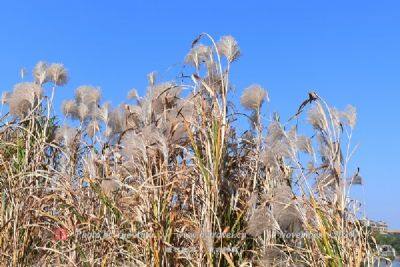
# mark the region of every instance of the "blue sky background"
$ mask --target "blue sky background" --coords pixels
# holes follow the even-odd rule
[[[19,70],[24,67],[30,70],[37,61],[62,62],[69,70],[71,78],[69,84],[57,92],[57,101],[72,97],[75,87],[85,84],[101,86],[104,97],[116,105],[125,99],[126,92],[134,86],[143,94],[145,90],[147,73],[157,69],[164,79],[177,73],[169,68],[181,63],[193,40],[200,32],[208,32],[218,39],[221,35],[232,34],[238,41],[244,55],[233,67],[233,82],[239,96],[243,88],[256,81],[269,90],[271,100],[270,111],[280,111],[282,118],[291,116],[310,90],[315,90],[337,108],[344,108],[349,102],[358,108],[359,120],[354,139],[360,146],[354,162],[360,166],[365,180],[365,191],[366,209],[370,218],[388,221],[391,227],[400,229],[400,182],[399,178],[400,156],[399,125],[400,101],[400,1],[286,1],[154,1],[85,1],[10,1],[0,2],[0,91],[9,90],[13,84],[20,81]],[[362,197],[361,189],[357,189],[354,195]]]

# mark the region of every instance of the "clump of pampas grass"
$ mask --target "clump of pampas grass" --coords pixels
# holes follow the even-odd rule
[[[45,84],[52,84],[52,95],[58,85],[68,87],[68,73],[63,64],[40,62],[33,69],[33,82],[20,83],[2,97],[3,111],[0,129],[0,186],[1,190],[0,231],[0,263],[10,266],[54,265],[77,266],[359,266],[372,261],[375,254],[370,241],[368,230],[361,225],[357,216],[359,207],[349,197],[351,186],[361,184],[359,170],[349,182],[349,161],[352,155],[351,134],[356,124],[356,109],[350,105],[344,110],[331,108],[320,96],[301,105],[296,116],[306,116],[309,129],[301,133],[297,124],[286,122],[276,113],[270,121],[261,107],[269,103],[268,92],[257,84],[244,89],[240,101],[245,111],[241,114],[231,103],[230,71],[241,54],[238,42],[231,36],[224,36],[217,42],[205,32],[196,38],[184,61],[189,74],[172,81],[161,81],[154,71],[149,74],[147,91],[139,96],[138,90],[131,90],[127,95],[129,102],[114,106],[103,100],[100,88],[86,85],[77,88],[73,99],[65,100],[60,108],[65,118],[60,119],[53,112],[53,98],[46,95]],[[242,117],[251,119],[249,127],[234,127]]]

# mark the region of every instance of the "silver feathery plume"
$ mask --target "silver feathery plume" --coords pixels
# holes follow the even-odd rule
[[[65,85],[68,81],[68,73],[66,69],[63,64],[56,63],[52,63],[47,69],[47,73],[46,73],[48,78],[47,79],[55,84],[59,86]]]
[[[266,99],[268,100],[268,96],[267,91],[262,88],[261,86],[255,84],[248,87],[244,90],[242,95],[240,99],[242,105],[246,108],[251,110],[255,110],[259,109]]]
[[[218,52],[226,57],[229,62],[232,62],[238,59],[240,55],[240,50],[236,40],[231,36],[229,35],[225,36],[221,37],[221,38],[217,44]]]
[[[42,96],[43,92],[42,88],[38,84],[26,82],[23,83],[15,84],[12,94],[9,96],[8,101],[10,114],[15,115],[21,118],[27,115],[30,110],[35,107],[39,100]]]
[[[132,89],[128,92],[127,97],[129,100],[136,99],[138,98],[138,93],[136,89]]]
[[[261,235],[267,230],[272,230],[276,229],[276,222],[271,213],[266,207],[262,206],[261,206],[254,211],[249,220],[246,232],[252,236],[257,237]]]
[[[196,69],[199,69],[201,64],[205,62],[209,62],[210,61],[210,57],[212,57],[212,51],[210,47],[200,44],[195,46],[190,50],[185,59],[185,63],[193,65]]]
[[[33,76],[37,84],[41,85],[47,82],[48,81],[48,77],[47,73],[48,65],[47,63],[43,61],[39,61],[35,66],[33,70]]]
[[[71,127],[67,125],[64,125],[62,126],[56,130],[55,139],[56,141],[60,143],[63,142],[65,147],[68,148],[69,148],[73,147],[78,139],[77,137],[78,133],[78,130],[75,128]]]
[[[326,114],[323,108],[320,103],[317,102],[309,111],[308,114],[308,118],[309,122],[315,129],[327,131],[328,127],[328,124]]]
[[[351,105],[348,105],[345,110],[346,111],[341,112],[341,118],[345,120],[346,123],[352,128],[354,128],[356,124],[357,120],[357,111],[355,107]]]

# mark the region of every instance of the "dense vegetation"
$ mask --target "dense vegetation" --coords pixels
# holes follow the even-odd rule
[[[332,108],[316,93],[310,93],[300,107],[293,107],[294,117],[282,120],[276,112],[270,118],[263,109],[269,102],[268,92],[258,85],[252,85],[245,89],[240,99],[245,113],[232,104],[230,69],[241,54],[237,43],[231,36],[223,36],[218,43],[204,33],[194,41],[185,61],[187,73],[175,81],[159,82],[155,73],[149,74],[147,93],[140,97],[135,89],[129,92],[127,102],[115,108],[102,100],[100,89],[90,86],[76,88],[75,99],[64,101],[62,108],[65,119],[55,117],[53,103],[55,92],[68,81],[68,74],[63,65],[38,62],[33,71],[33,81],[19,83],[9,92],[3,94],[0,130],[0,178],[1,200],[0,227],[0,262],[5,265],[136,266],[359,266],[372,258],[373,254],[368,242],[370,234],[357,221],[358,203],[348,198],[351,187],[359,178],[358,171],[347,168],[354,151],[351,140],[356,121],[355,107],[350,106],[343,110]],[[238,121],[249,121],[247,130],[234,128]]]
[[[400,252],[400,234],[395,233],[391,234],[393,233],[384,234],[380,233],[374,236],[375,239],[377,244],[380,245],[390,245],[395,249],[397,254],[399,254]]]

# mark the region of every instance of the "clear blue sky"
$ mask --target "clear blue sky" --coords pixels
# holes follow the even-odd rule
[[[269,89],[272,102],[271,110],[279,110],[283,118],[292,115],[309,90],[315,90],[337,108],[343,108],[349,103],[355,105],[359,112],[359,121],[354,138],[361,146],[354,160],[361,168],[365,181],[365,194],[369,218],[387,220],[393,228],[400,229],[400,182],[399,178],[400,156],[399,126],[400,104],[400,1],[297,1],[192,1],[79,1],[71,0],[45,1],[8,1],[0,2],[0,90],[9,90],[19,79],[19,68],[24,67],[31,69],[38,60],[64,63],[70,72],[71,80],[68,86],[57,93],[57,101],[71,97],[76,86],[84,84],[101,86],[105,98],[116,104],[124,100],[127,90],[135,86],[143,94],[146,83],[146,73],[157,69],[162,74],[167,73],[169,67],[181,63],[193,40],[200,32],[207,32],[216,37],[229,33],[237,39],[244,54],[233,70],[235,84],[239,95],[241,90],[249,84],[256,82]],[[355,195],[362,196],[360,189]]]

